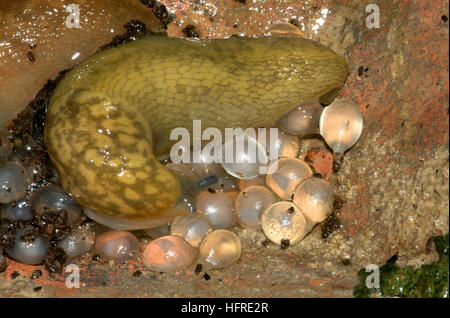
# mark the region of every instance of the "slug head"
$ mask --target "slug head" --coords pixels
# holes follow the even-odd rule
[[[329,104],[336,96],[338,91],[344,84],[348,76],[349,69],[346,60],[331,50],[314,41],[295,36],[280,36],[275,36],[270,48],[274,59],[267,64],[276,75],[276,80],[280,81],[283,86],[294,86],[298,88],[299,99],[305,99],[305,97],[312,99],[318,98],[320,103],[325,104]]]

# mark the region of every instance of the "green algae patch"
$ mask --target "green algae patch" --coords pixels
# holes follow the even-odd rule
[[[421,266],[418,270],[411,267],[401,268],[393,264],[388,263],[379,268],[380,277],[379,282],[379,288],[368,288],[366,285],[366,279],[372,272],[367,273],[364,268],[357,273],[360,280],[360,284],[354,287],[354,296],[359,298],[364,297],[369,297],[370,294],[378,294],[379,296],[390,297],[430,298],[449,298],[449,234],[434,238],[435,247],[439,255],[439,260],[435,262]]]

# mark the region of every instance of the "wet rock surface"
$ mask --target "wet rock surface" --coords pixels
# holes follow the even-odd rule
[[[369,264],[383,265],[394,255],[398,254],[396,265],[417,267],[438,260],[437,251],[426,249],[430,237],[448,233],[449,214],[448,89],[448,22],[441,18],[448,13],[448,0],[438,4],[432,1],[404,2],[380,1],[380,29],[367,29],[365,22],[367,1],[353,1],[342,3],[331,1],[264,1],[218,1],[211,0],[189,1],[161,0],[174,20],[167,25],[168,36],[183,36],[183,29],[192,24],[199,36],[221,38],[236,34],[248,35],[263,34],[274,24],[290,22],[299,26],[306,37],[320,41],[345,57],[351,66],[347,85],[339,94],[356,102],[364,116],[364,129],[360,141],[347,152],[339,172],[330,177],[332,160],[323,160],[319,165],[314,159],[321,153],[329,159],[329,151],[323,148],[317,150],[311,160],[317,171],[331,180],[342,203],[334,214],[333,231],[324,236],[320,227],[314,228],[311,234],[298,244],[284,249],[267,242],[263,233],[240,228],[232,229],[241,239],[243,252],[240,261],[228,268],[209,272],[208,280],[191,269],[181,274],[162,274],[150,271],[134,262],[118,265],[86,256],[79,260],[81,289],[67,289],[64,278],[70,273],[55,274],[52,278],[44,270],[41,277],[30,280],[36,267],[17,263],[7,258],[8,267],[0,276],[0,295],[6,297],[61,296],[102,297],[106,296],[159,297],[353,297],[353,288],[358,282],[357,271]],[[16,271],[21,274],[14,279],[10,277]],[[143,274],[133,275],[138,270]]]

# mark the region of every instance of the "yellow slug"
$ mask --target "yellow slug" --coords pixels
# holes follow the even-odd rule
[[[170,141],[170,131],[178,126],[192,130],[192,120],[200,118],[203,127],[240,127],[245,128],[272,124],[282,115],[303,101],[320,98],[324,100],[334,98],[336,91],[343,86],[348,74],[348,66],[345,60],[327,48],[313,41],[293,36],[278,36],[254,38],[233,37],[222,40],[194,40],[170,38],[152,35],[118,47],[105,50],[91,57],[71,70],[59,84],[51,100],[47,115],[45,136],[50,157],[59,172],[63,188],[82,205],[106,217],[124,221],[136,221],[144,227],[156,227],[176,216],[168,210],[174,206],[180,194],[180,186],[176,177],[157,160],[159,156],[167,154],[175,141]]]

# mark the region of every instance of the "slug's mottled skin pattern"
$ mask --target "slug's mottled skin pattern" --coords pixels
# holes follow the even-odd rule
[[[189,40],[150,36],[122,46],[106,50],[90,58],[69,72],[56,89],[47,114],[46,137],[49,153],[59,172],[64,189],[73,195],[80,204],[108,215],[135,220],[161,217],[169,208],[175,205],[180,193],[179,183],[175,176],[160,164],[156,157],[168,153],[174,141],[170,141],[170,131],[178,126],[192,130],[192,120],[201,119],[203,128],[248,127],[272,124],[282,115],[303,101],[318,98],[342,87],[347,77],[348,67],[346,61],[330,50],[310,40],[286,36],[255,38],[232,38],[224,40]]]

